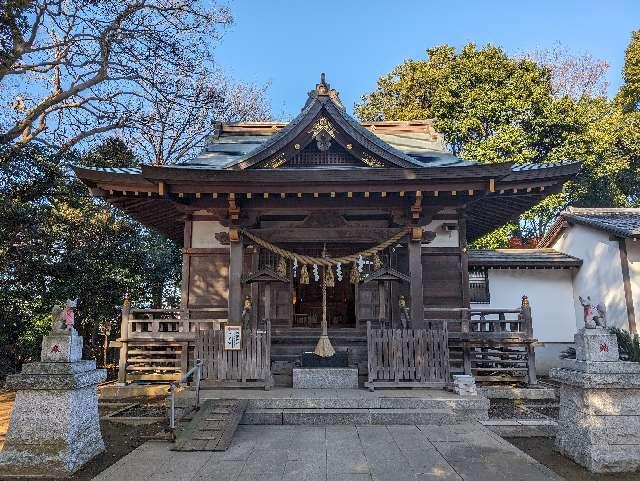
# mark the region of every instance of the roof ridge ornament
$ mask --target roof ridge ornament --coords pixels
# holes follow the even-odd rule
[[[316,85],[315,89],[311,90],[308,95],[309,95],[307,102],[305,104],[305,108],[315,99],[326,96],[330,98],[337,107],[343,111],[346,110],[339,97],[339,93],[335,89],[331,89],[330,85],[326,81],[325,74],[326,73],[322,72],[320,78],[320,82]]]

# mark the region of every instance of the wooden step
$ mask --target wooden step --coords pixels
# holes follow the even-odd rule
[[[230,445],[238,425],[246,409],[247,400],[218,399],[204,401],[199,410],[193,414],[191,420],[176,431],[176,440],[172,450],[177,451],[226,451]]]

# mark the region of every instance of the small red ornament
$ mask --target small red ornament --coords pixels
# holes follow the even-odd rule
[[[58,345],[54,345],[51,349],[52,354],[53,353],[57,353],[61,352],[59,347]]]
[[[600,352],[609,352],[609,348],[608,344],[604,343],[603,343],[599,345]]]

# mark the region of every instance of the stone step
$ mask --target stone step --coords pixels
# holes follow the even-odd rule
[[[263,398],[249,399],[247,409],[251,410],[262,409],[321,409],[325,410],[364,409],[449,409],[456,411],[479,410],[486,410],[488,406],[486,398],[474,397],[451,399],[405,397],[347,397],[343,398],[337,397],[313,397],[310,393],[310,397],[280,398]]]
[[[470,422],[474,419],[466,413],[457,413],[450,409],[247,409],[240,424],[256,424],[313,425],[334,425],[338,424],[347,425],[408,425],[415,424],[434,425],[457,424]]]

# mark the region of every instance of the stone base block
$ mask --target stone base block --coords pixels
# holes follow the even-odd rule
[[[0,454],[0,477],[13,476],[46,477],[60,479],[71,475],[96,455],[105,449],[100,430],[96,384],[106,378],[105,370],[90,369],[96,366],[92,360],[70,363],[34,363],[26,366],[25,372],[8,377],[7,384],[17,391],[3,450]]]
[[[358,387],[358,372],[357,368],[293,368],[293,388],[304,389],[350,389]]]
[[[62,333],[64,334],[52,334],[44,336],[42,343],[41,354],[41,362],[73,362],[80,361],[82,357],[83,338],[80,336]]]
[[[575,438],[562,437],[557,434],[554,447],[557,451],[593,472],[598,473],[621,473],[626,472],[630,473],[640,470],[640,445],[627,444],[613,445],[608,444],[594,445],[587,445],[577,442]]]
[[[99,429],[88,429],[68,443],[55,442],[51,443],[28,444],[24,443],[7,442],[0,454],[0,478],[5,476],[53,478],[58,479],[69,477],[97,455],[106,449]]]
[[[596,329],[582,329],[574,336],[576,352],[576,359],[580,361],[619,361],[619,356],[617,339],[616,335],[611,333],[607,329],[598,328]]]
[[[632,472],[640,469],[640,375],[636,366],[631,363],[608,361],[582,361],[564,362],[563,368],[552,370],[552,378],[560,382],[560,409],[555,447],[560,452],[593,472]],[[569,369],[570,365],[576,369]]]

